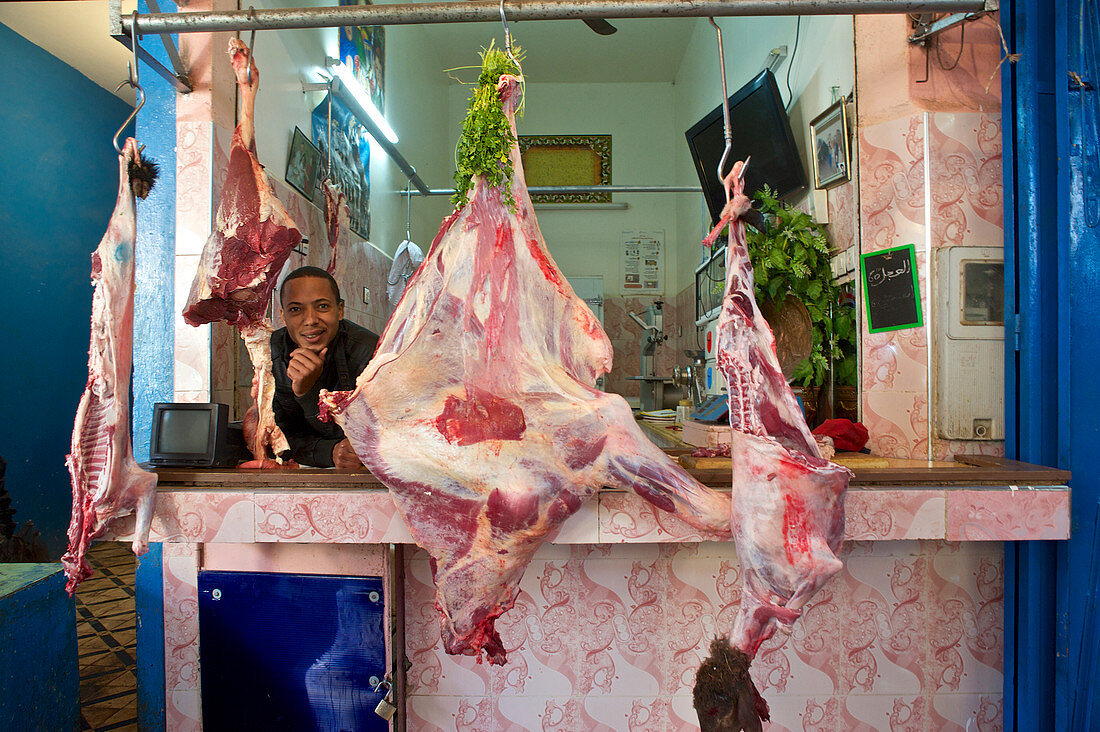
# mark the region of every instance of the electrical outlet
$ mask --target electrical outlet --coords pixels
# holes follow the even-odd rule
[[[363,304],[369,306],[370,302],[370,289],[364,286],[363,291]]]

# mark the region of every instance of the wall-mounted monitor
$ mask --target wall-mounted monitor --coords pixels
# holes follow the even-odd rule
[[[724,172],[728,173],[734,162],[751,157],[751,162],[745,174],[745,193],[751,197],[767,183],[780,198],[786,198],[803,190],[807,183],[805,172],[774,76],[766,69],[728,98],[732,136],[732,147]],[[713,223],[717,221],[725,202],[725,195],[717,169],[725,147],[722,106],[718,106],[685,133]]]

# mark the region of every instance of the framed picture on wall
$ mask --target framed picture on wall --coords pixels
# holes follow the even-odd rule
[[[850,158],[845,100],[842,99],[832,105],[810,122],[814,179],[815,189],[827,189],[850,180]]]
[[[285,180],[296,190],[312,202],[314,191],[317,185],[321,164],[321,156],[319,150],[312,144],[307,136],[296,126],[293,133],[289,152]]]

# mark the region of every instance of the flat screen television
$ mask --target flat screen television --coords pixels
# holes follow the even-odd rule
[[[752,197],[766,184],[776,191],[779,198],[785,198],[803,190],[807,184],[805,172],[774,76],[767,68],[728,98],[732,136],[732,147],[724,172],[728,172],[734,162],[752,157],[745,175],[745,194]],[[717,221],[725,201],[725,195],[717,169],[725,147],[722,106],[718,106],[687,131],[686,137],[713,223]]]
[[[154,408],[151,435],[150,463],[156,466],[203,467],[235,467],[239,462],[252,458],[245,445],[240,424],[228,422],[228,405],[218,403],[155,403]]]

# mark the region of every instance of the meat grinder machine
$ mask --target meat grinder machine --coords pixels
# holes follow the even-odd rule
[[[663,301],[656,299],[644,312],[642,318],[633,312],[628,312],[629,317],[635,321],[643,329],[641,342],[639,367],[640,375],[627,377],[640,382],[640,409],[644,412],[658,410],[664,407],[665,385],[672,382],[672,377],[657,376],[657,348],[668,339],[663,327]]]

